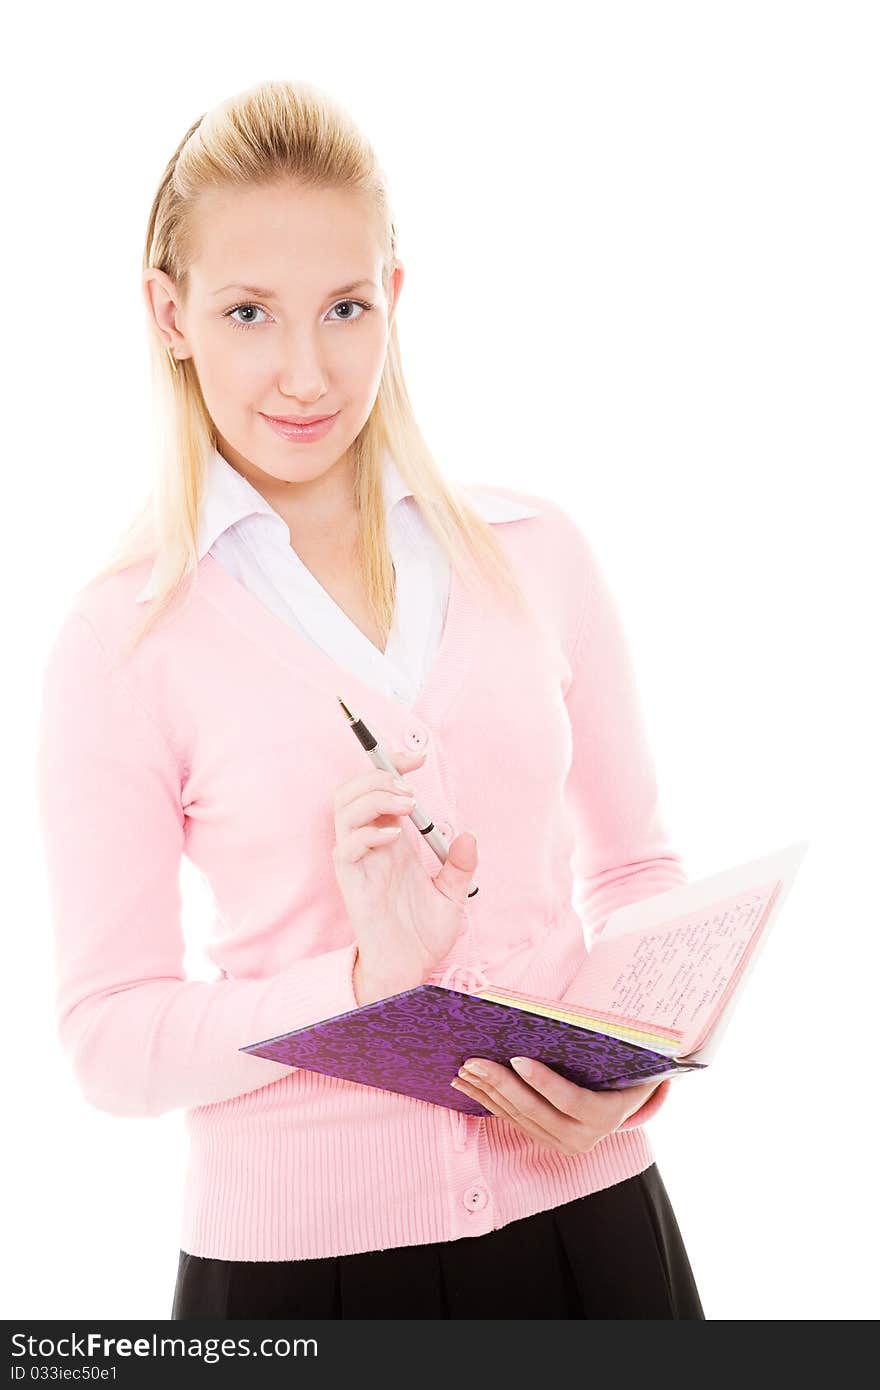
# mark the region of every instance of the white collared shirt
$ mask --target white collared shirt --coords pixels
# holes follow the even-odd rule
[[[199,560],[208,550],[223,568],[282,620],[324,650],[335,661],[387,695],[409,706],[415,702],[438,649],[446,614],[450,574],[449,560],[426,523],[416,500],[389,454],[383,458],[383,483],[389,546],[396,574],[396,595],[393,622],[384,654],[367,638],[311,573],[291,545],[289,526],[261,494],[217,450],[213,451],[199,525]],[[512,500],[469,486],[467,495],[481,516],[490,523],[537,516],[541,513]],[[153,594],[153,573],[136,599],[143,602]]]

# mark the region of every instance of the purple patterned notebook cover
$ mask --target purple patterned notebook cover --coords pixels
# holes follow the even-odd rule
[[[422,985],[320,1022],[238,1049],[256,1056],[405,1095],[475,1115],[490,1115],[484,1106],[449,1085],[464,1061],[477,1056],[508,1065],[512,1055],[537,1059],[575,1083],[596,1090],[620,1089],[668,1072],[697,1069],[703,1064],[686,1064],[632,1043],[456,990],[434,985]]]

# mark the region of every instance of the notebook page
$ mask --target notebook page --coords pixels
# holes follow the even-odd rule
[[[487,986],[474,992],[484,995],[490,990],[494,998],[503,998],[516,1006],[534,1005],[542,1010],[551,1009],[576,1023],[582,1021],[588,1025],[597,1024],[610,1024],[622,1029],[629,1028],[633,1032],[629,1020],[606,1011],[579,1007],[572,1003],[562,1004],[555,1000],[514,990],[505,986]],[[683,1036],[678,1030],[670,1028],[661,1028],[653,1023],[651,1034],[645,1034],[679,1047]]]
[[[600,938],[590,950],[589,1007],[617,1014],[636,1024],[674,1028],[684,1034],[680,1055],[688,1055],[699,1045],[727,1000],[767,918],[780,881],[775,880],[677,916],[660,925],[650,926],[607,941]]]
[[[481,997],[548,1018],[555,1018],[598,1033],[631,1041],[652,1051],[657,1051],[669,1056],[676,1056],[680,1050],[680,1043],[665,1036],[591,1017],[581,1012],[571,1012],[551,1002],[513,998],[504,991],[484,987],[473,993]]]

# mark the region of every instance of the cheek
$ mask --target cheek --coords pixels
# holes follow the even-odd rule
[[[344,380],[356,388],[366,389],[377,387],[383,371],[387,350],[387,336],[383,327],[384,320],[380,319],[375,325],[371,324],[360,330],[352,330],[348,341],[341,341],[328,352],[327,363],[337,380]],[[373,316],[380,311],[374,309]]]
[[[267,399],[276,399],[279,370],[268,354],[252,349],[248,352],[227,348],[218,353],[211,361],[211,377],[203,389],[207,401],[210,393],[219,410],[250,413],[259,408]]]
[[[227,324],[207,329],[194,345],[200,383],[205,394],[222,392],[233,400],[247,395],[248,385],[264,377],[267,369],[266,355],[260,352],[258,346],[242,344],[242,338],[247,336],[245,332],[238,333]]]

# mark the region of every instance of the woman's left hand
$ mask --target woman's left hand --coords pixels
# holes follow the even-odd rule
[[[477,1100],[495,1115],[516,1125],[538,1142],[566,1155],[584,1154],[642,1107],[663,1081],[662,1077],[622,1090],[594,1091],[571,1082],[537,1060],[516,1059],[517,1075],[504,1065],[475,1057],[466,1063],[451,1085]],[[474,1066],[484,1068],[485,1076],[470,1075]]]

